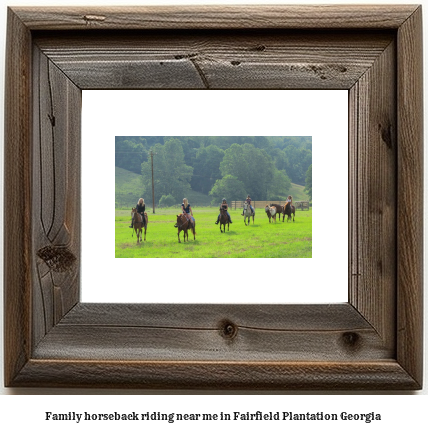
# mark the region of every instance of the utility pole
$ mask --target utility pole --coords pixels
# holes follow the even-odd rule
[[[152,189],[153,207],[153,215],[155,212],[155,204],[154,187],[154,178],[153,161],[153,154],[154,156],[153,150],[150,150],[151,162],[152,180]]]

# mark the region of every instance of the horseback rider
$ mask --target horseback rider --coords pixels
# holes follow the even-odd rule
[[[195,220],[193,216],[193,212],[191,207],[189,203],[188,202],[187,198],[185,198],[184,197],[183,202],[181,205],[182,212],[190,222],[195,222]]]
[[[290,205],[290,210],[292,206],[292,197],[293,196],[289,195],[286,201],[286,205],[284,206]]]
[[[250,195],[247,195],[247,197],[245,201],[250,207],[252,214],[254,214],[254,210],[251,204],[251,200]],[[243,209],[242,215],[244,216],[244,211]]]
[[[225,210],[228,217],[230,223],[232,223],[230,215],[228,211],[228,206],[227,202],[225,198],[222,199],[221,209],[223,209]],[[216,222],[214,223],[217,224],[218,224],[220,219],[220,214],[219,214]]]
[[[145,210],[145,206],[144,199],[142,198],[140,198],[136,206],[136,210],[142,217],[143,227],[145,224],[145,218],[144,214]],[[133,228],[134,221],[134,217],[133,217],[131,222],[131,226],[129,226],[129,228]]]

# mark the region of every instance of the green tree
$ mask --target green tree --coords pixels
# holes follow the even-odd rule
[[[215,145],[210,145],[206,147],[198,149],[195,161],[194,170],[191,182],[192,189],[200,192],[206,194],[211,190],[216,180],[221,178],[220,164],[224,156],[224,151]]]
[[[233,200],[239,200],[244,197],[246,191],[243,182],[238,180],[237,177],[231,175],[227,175],[221,179],[216,181],[214,185],[209,194],[212,198],[212,205],[220,204],[223,198],[226,198],[229,203]]]
[[[263,149],[271,155],[272,150],[273,152],[274,147],[273,143],[270,141],[268,137],[262,136],[258,136],[254,137],[254,146],[260,149]]]
[[[226,150],[222,163],[220,165],[220,170],[223,176],[230,175],[234,176],[243,183],[247,193],[245,194],[250,194],[253,199],[260,198],[266,198],[270,176],[274,169],[273,161],[265,150],[256,148],[253,144],[246,143],[242,145],[236,144],[232,144],[230,148]]]
[[[145,139],[137,137],[115,137],[115,166],[140,174],[141,169],[141,165],[147,158],[147,143]]]
[[[308,194],[310,202],[311,200],[312,202],[312,164],[311,164],[306,172],[305,185],[305,187],[304,191]]]
[[[274,169],[272,173],[271,181],[268,186],[267,196],[266,199],[269,200],[285,200],[291,187],[291,182],[285,171],[286,170],[279,171],[281,170]]]
[[[183,197],[184,192],[190,188],[190,181],[193,172],[193,168],[185,164],[183,147],[180,140],[173,138],[165,141],[165,145],[157,144],[153,147],[154,157],[153,162],[154,170],[154,182],[155,198],[160,198],[163,196],[171,195],[178,203]],[[144,189],[144,193],[147,199],[145,200],[152,200],[152,191],[151,184],[152,180],[151,161],[146,161],[141,166],[141,172],[143,180]]]
[[[270,155],[273,158],[275,166],[278,170],[285,170],[287,165],[289,164],[285,151],[278,148],[274,148]]]
[[[176,201],[172,195],[164,195],[160,198],[159,203],[160,206],[165,206],[167,207],[172,206],[176,204]]]
[[[312,163],[312,151],[305,148],[298,148],[292,145],[290,145],[285,148],[286,160],[287,162],[285,168],[288,175],[294,183],[301,185],[305,185],[305,175],[308,168]]]

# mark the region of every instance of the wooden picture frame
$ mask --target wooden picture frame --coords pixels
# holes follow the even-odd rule
[[[9,7],[7,34],[5,146],[5,278],[5,386],[218,389],[324,389],[384,389],[413,390],[422,388],[422,255],[423,235],[422,16],[421,5],[331,6],[86,7],[46,8]],[[349,302],[331,305],[258,305],[84,304],[80,300],[80,123],[82,89],[348,89],[349,95]]]

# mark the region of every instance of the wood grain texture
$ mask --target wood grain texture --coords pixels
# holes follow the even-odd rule
[[[112,89],[259,89],[349,89],[372,65],[394,38],[394,34],[388,30],[383,33],[356,32],[278,31],[245,33],[229,31],[157,32],[122,33],[119,39],[117,34],[106,33],[97,38],[83,31],[79,38],[63,37],[56,32],[47,36],[43,35],[35,38],[35,43],[76,85],[83,89],[107,88]]]
[[[36,9],[28,7],[14,7],[13,10],[27,27],[33,30],[96,29],[241,29],[257,29],[264,28],[273,29],[356,28],[397,29],[415,10],[418,6],[412,5],[281,5],[272,6],[248,5],[242,6],[212,5],[206,6],[122,7],[50,7]]]
[[[49,333],[32,355],[38,359],[106,360],[189,361],[302,361],[342,361],[351,362],[375,359],[392,359],[395,353],[387,348],[379,335],[350,304],[332,305],[285,305],[138,305],[80,304],[73,309],[56,328]],[[229,335],[226,331],[227,327],[233,327],[234,332]]]
[[[348,331],[352,329],[363,329],[367,330],[372,328],[358,312],[349,303],[326,305],[276,305],[264,304],[260,305],[194,304],[115,304],[93,303],[78,303],[61,322],[63,325],[114,326],[122,326],[180,328],[207,329],[209,330],[218,329],[220,324],[227,320],[240,326],[250,327],[255,329],[284,330],[335,330]]]
[[[32,255],[31,236],[31,216],[29,211],[31,207],[31,173],[30,168],[31,154],[29,146],[31,131],[30,121],[31,117],[30,95],[31,71],[31,45],[30,32],[12,12],[8,11],[7,42],[9,48],[13,43],[14,51],[6,50],[5,89],[5,120],[4,189],[4,253],[4,303],[5,341],[4,348],[5,356],[4,371],[5,383],[9,384],[30,357],[31,334],[30,329],[31,295],[31,259]]]
[[[261,389],[417,389],[422,387],[422,98],[421,10],[417,6],[385,6],[138,8],[9,8],[6,86],[5,177],[5,268],[5,382],[7,386],[30,386]],[[80,131],[81,89],[88,88],[176,88],[243,89],[317,88],[349,89],[350,202],[349,303],[334,305],[95,305],[79,303],[80,217]],[[20,210],[31,207],[31,215]]]
[[[396,47],[395,43],[391,42],[374,64],[358,81],[350,93],[350,123],[354,133],[350,138],[350,185],[351,195],[350,220],[351,270],[350,301],[377,331],[384,341],[391,349],[395,348],[396,308],[395,296],[396,288],[396,223],[397,197],[396,193],[397,171],[396,81],[395,68]]]
[[[81,90],[77,87],[44,55],[34,46],[33,53],[33,92],[34,96],[33,119],[33,188],[32,199],[33,221],[33,247],[36,253],[33,258],[34,285],[33,296],[34,310],[44,314],[33,317],[33,346],[37,345],[40,340],[79,300],[80,276],[78,258],[80,253],[80,154]]]
[[[398,43],[399,51],[397,72],[398,76],[398,137],[400,145],[398,152],[398,253],[397,261],[398,269],[397,301],[399,305],[397,323],[397,359],[419,383],[422,383],[423,357],[422,339],[423,319],[423,222],[424,215],[423,206],[423,91],[422,38],[422,8],[420,7],[400,28],[398,35]]]
[[[133,362],[85,361],[31,360],[21,371],[15,380],[15,386],[62,387],[80,387],[166,389],[176,388],[183,389],[198,389],[205,388],[212,389],[235,390],[251,389],[264,390],[391,390],[397,389],[410,390],[419,387],[409,375],[398,363],[391,361],[356,363],[335,363],[323,362],[317,363],[255,362]],[[71,377],[74,381],[70,382]]]

